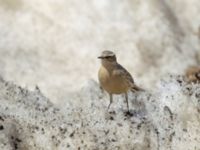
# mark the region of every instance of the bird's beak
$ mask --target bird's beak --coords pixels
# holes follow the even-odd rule
[[[98,59],[103,59],[104,57],[103,56],[99,56]]]

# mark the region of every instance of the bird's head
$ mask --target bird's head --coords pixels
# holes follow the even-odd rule
[[[111,65],[116,64],[117,60],[115,53],[111,51],[107,50],[103,51],[101,54],[102,55],[97,58],[101,59],[102,65],[106,67],[106,66],[110,66]]]

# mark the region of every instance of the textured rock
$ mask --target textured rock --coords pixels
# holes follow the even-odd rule
[[[161,81],[158,87],[155,91],[139,93],[129,93],[129,100],[131,108],[131,115],[127,115],[124,99],[120,96],[116,96],[109,112],[107,111],[108,97],[102,92],[97,83],[92,80],[88,81],[80,91],[76,93],[61,106],[55,106],[45,97],[41,93],[37,87],[35,91],[29,91],[13,84],[2,80],[0,82],[0,146],[2,150],[17,149],[27,149],[31,150],[46,149],[44,150],[85,149],[91,150],[98,149],[116,149],[123,150],[127,149],[144,150],[169,150],[173,149],[192,150],[200,148],[199,119],[200,106],[199,102],[200,94],[200,85],[186,84],[178,77],[170,77]]]

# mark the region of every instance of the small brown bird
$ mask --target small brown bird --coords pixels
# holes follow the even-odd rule
[[[142,91],[144,90],[135,85],[134,81],[130,73],[117,62],[117,59],[115,54],[111,51],[109,51],[107,50],[102,52],[101,56],[97,57],[100,59],[101,59],[101,64],[102,64],[99,70],[98,76],[101,87],[109,93],[110,99],[110,104],[109,102],[108,109],[109,109],[113,99],[112,95],[115,94],[120,94],[124,93],[127,105],[128,113],[129,111],[128,97],[127,92],[130,90],[134,92],[137,91]]]
[[[200,83],[200,66],[190,66],[186,71],[186,81],[190,83]]]

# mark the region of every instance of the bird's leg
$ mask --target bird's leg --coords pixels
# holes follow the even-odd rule
[[[112,94],[109,94],[110,98],[110,102],[108,106],[108,110],[109,109],[111,104],[113,100]]]
[[[128,95],[126,91],[125,96],[125,97],[127,105],[128,112],[129,112],[129,108],[128,99]]]

